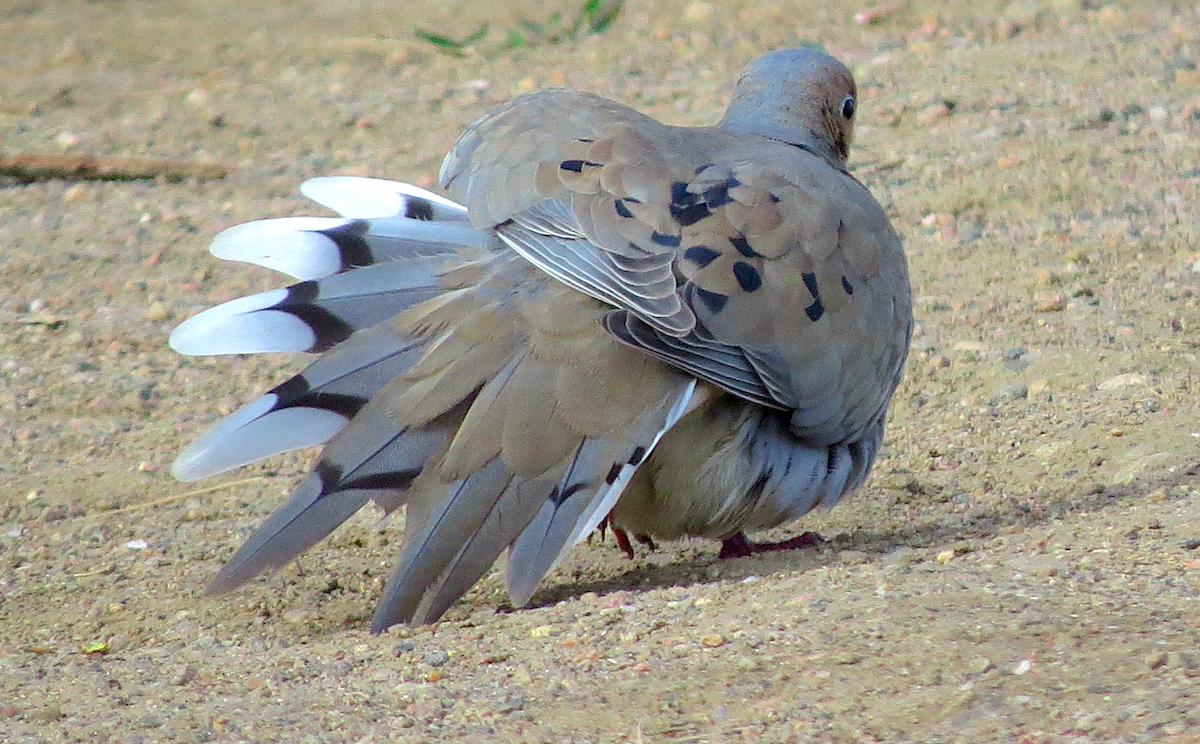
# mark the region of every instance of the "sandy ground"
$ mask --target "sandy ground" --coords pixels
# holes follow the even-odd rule
[[[1200,741],[1200,418],[1195,379],[1200,322],[1200,6],[1165,2],[886,3],[877,24],[856,23],[857,3],[636,2],[604,36],[514,50],[500,43],[521,18],[544,18],[559,4],[482,2],[239,2],[11,0],[0,5],[0,152],[177,158],[229,166],[224,181],[0,181],[0,742],[80,741],[1005,742]],[[630,563],[610,542],[580,546],[525,611],[507,611],[495,571],[438,625],[369,636],[368,619],[404,526],[365,513],[294,565],[229,596],[199,596],[220,563],[297,481],[312,453],[277,459],[196,491],[166,472],[174,453],[210,423],[300,367],[292,358],[183,360],[164,345],[169,328],[206,305],[283,283],[268,271],[216,261],[205,250],[215,231],[250,219],[310,212],[296,188],[311,175],[370,174],[428,184],[459,129],[502,98],[543,85],[568,84],[611,96],[675,124],[714,122],[740,65],[765,49],[819,40],[856,70],[863,112],[852,162],[907,239],[919,317],[909,372],[895,402],[886,451],[867,487],[840,506],[773,536],[816,528],[831,541],[814,550],[721,562],[707,541],[666,544]],[[466,57],[447,56],[413,37],[417,25],[463,37],[486,20],[491,33]]]

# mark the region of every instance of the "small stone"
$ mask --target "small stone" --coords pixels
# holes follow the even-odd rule
[[[1016,381],[1003,386],[994,392],[992,399],[992,403],[1002,403],[1014,401],[1026,398],[1029,392],[1028,386],[1024,382]]]
[[[172,315],[172,311],[160,302],[154,302],[145,309],[143,316],[147,321],[161,321],[169,319]]]
[[[940,120],[949,118],[950,114],[950,108],[944,103],[936,103],[925,107],[918,111],[915,118],[919,124],[926,125],[930,125]]]
[[[837,554],[839,562],[848,565],[860,565],[869,562],[869,555],[863,551],[849,550],[843,550]]]
[[[168,683],[173,686],[183,686],[197,677],[197,672],[194,667],[187,665],[175,675],[169,678]]]
[[[991,660],[983,656],[979,656],[972,660],[968,665],[968,671],[973,674],[983,674],[993,669],[994,665]]]
[[[714,7],[710,3],[699,0],[695,0],[686,6],[684,13],[684,20],[690,23],[698,23],[705,22],[711,19],[714,13]]]
[[[1035,297],[1035,312],[1059,312],[1065,309],[1065,299],[1061,293],[1051,293],[1049,294],[1042,294]]]
[[[1035,286],[1046,287],[1056,285],[1061,283],[1061,278],[1054,272],[1044,268],[1034,270],[1033,281]]]
[[[531,637],[538,638],[543,638],[551,636],[553,629],[552,625],[543,625],[532,628],[530,632]]]
[[[1019,155],[1015,153],[1008,153],[998,156],[996,162],[998,168],[1007,169],[1015,167],[1021,163],[1021,159]]]
[[[1099,383],[1096,387],[1100,390],[1111,390],[1126,387],[1143,385],[1147,384],[1147,378],[1143,375],[1139,373],[1125,373],[1110,378]]]
[[[1031,671],[1033,666],[1032,662],[1028,659],[1023,659],[1015,665],[1012,671],[1013,675],[1022,676]]]
[[[202,88],[196,88],[189,92],[186,98],[187,103],[197,108],[203,107],[210,103],[212,99],[211,94],[206,90]]]
[[[936,557],[937,562],[944,564],[949,563],[955,556],[955,551],[951,549],[952,550],[944,550],[938,553]]]
[[[433,667],[440,667],[447,663],[450,657],[448,652],[442,648],[433,648],[426,651],[423,656],[423,661]]]
[[[1156,651],[1146,656],[1143,663],[1151,670],[1157,669],[1167,664],[1168,658],[1167,652],[1163,651]]]
[[[726,643],[726,639],[721,634],[707,634],[699,638],[702,644],[707,647],[714,648],[722,646]]]
[[[64,714],[59,707],[51,705],[38,709],[29,716],[33,719],[40,722],[53,722],[63,718]]]

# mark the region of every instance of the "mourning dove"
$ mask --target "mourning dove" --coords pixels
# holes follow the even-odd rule
[[[172,348],[189,355],[295,351],[322,353],[311,366],[220,422],[181,453],[172,470],[180,480],[200,479],[287,450],[325,443],[316,467],[219,572],[209,591],[225,591],[300,554],[373,499],[387,513],[406,505],[404,546],[376,611],[372,628],[436,621],[507,550],[507,588],[514,606],[522,606],[570,548],[608,519],[615,528],[650,537],[702,536],[724,540],[727,555],[754,550],[743,533],[793,521],[817,506],[830,506],[864,482],[880,446],[887,407],[902,373],[911,334],[911,294],[902,245],[877,201],[845,168],[857,105],[853,75],[837,60],[811,49],[783,49],[758,57],[742,74],[725,117],[713,128],[666,126],[616,102],[575,90],[553,89],[517,96],[469,126],[445,159],[439,180],[451,199],[405,184],[347,176],[310,180],[301,190],[343,218],[285,218],[241,224],[215,237],[213,254],[278,270],[301,280],[292,286],[227,302],[185,321],[171,335]]]

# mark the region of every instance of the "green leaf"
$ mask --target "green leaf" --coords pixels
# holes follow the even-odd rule
[[[444,35],[418,28],[414,29],[415,35],[420,39],[427,42],[448,53],[461,57],[467,47],[483,38],[488,32],[488,24],[482,24],[477,30],[460,41],[455,40]]]
[[[528,41],[521,33],[514,29],[508,29],[506,36],[505,45],[509,48],[522,48],[528,46]]]
[[[418,28],[415,31],[415,35],[422,40],[432,44],[441,48],[457,50],[461,49],[461,44],[447,37]]]
[[[488,32],[488,28],[487,24],[482,24],[477,31],[466,38],[461,42],[463,46],[469,45],[483,38]]]

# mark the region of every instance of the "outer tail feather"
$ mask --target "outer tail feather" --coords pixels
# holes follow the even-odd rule
[[[431,456],[445,443],[446,431],[435,427],[415,431],[399,429],[386,411],[367,409],[327,446],[314,470],[300,485],[285,504],[270,516],[224,566],[207,590],[212,593],[233,589],[265,570],[279,568],[329,534],[376,496],[391,500],[396,493],[406,491]]]
[[[280,453],[324,443],[340,431],[379,390],[412,365],[419,347],[413,340],[398,336],[389,324],[382,324],[354,335],[304,370],[249,404],[221,420],[182,451],[172,466],[172,473],[181,480],[191,481],[217,474]]]
[[[367,219],[393,216],[443,222],[469,222],[466,208],[440,195],[413,185],[382,179],[348,176],[330,176],[311,179],[302,184],[301,191],[305,196],[349,218],[356,219]]]
[[[355,332],[383,322],[405,308],[435,296],[441,292],[436,286],[438,273],[447,263],[447,256],[437,256],[388,262],[229,301],[193,316],[175,329],[170,336],[171,347],[186,355],[201,355],[274,352],[318,352],[326,350],[347,339]]]

